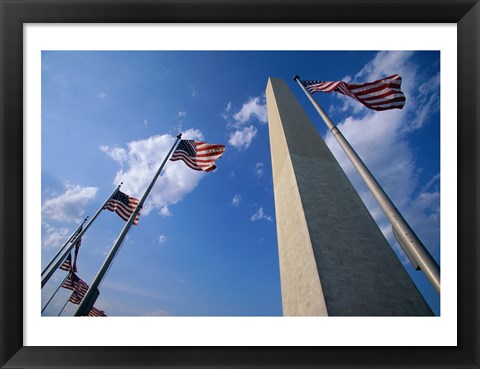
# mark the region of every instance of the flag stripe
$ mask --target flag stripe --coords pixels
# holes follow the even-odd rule
[[[334,91],[350,97],[358,101],[368,108],[375,110],[402,109],[405,104],[406,99],[401,89],[402,80],[400,75],[396,74],[380,80],[359,84],[348,84],[342,81],[324,82],[326,81],[300,81],[311,95],[312,94],[319,91],[328,93]]]
[[[84,297],[88,290],[88,285],[74,273],[71,272],[69,277],[62,283],[62,287],[73,291],[68,301],[78,305]]]
[[[369,100],[365,100],[367,103],[373,105],[377,103],[382,103],[396,101],[405,101],[405,97],[401,94],[400,94],[393,93],[386,96],[382,96],[381,98],[377,98]]]
[[[367,95],[369,96],[363,97],[362,97],[364,101],[374,100],[380,98],[382,98],[394,95],[398,95],[399,96],[394,96],[391,98],[398,97],[404,97],[403,92],[402,94],[401,90],[395,89],[386,89]]]
[[[349,85],[351,90],[355,93],[357,92],[361,92],[362,90],[376,88],[380,86],[388,84],[400,86],[402,81],[401,77],[397,74],[395,74],[395,75],[371,82],[368,82],[360,84],[351,84]]]
[[[351,92],[358,96],[366,95],[374,92],[379,91],[386,89],[395,89],[400,90],[401,88],[400,84],[384,84],[382,85],[372,86],[355,89],[352,89],[350,85],[349,88]]]
[[[75,304],[79,305],[81,301],[81,299],[74,293],[72,293],[68,301],[74,304]]]
[[[128,221],[129,218],[133,212],[134,208],[133,210],[120,206],[113,208],[107,208],[108,210],[115,211],[123,220]],[[139,217],[139,215],[137,213],[136,219],[140,218]]]
[[[322,88],[323,91],[327,91],[329,92],[337,88],[341,83],[339,82],[327,82],[329,83],[325,83]]]
[[[62,270],[66,271],[70,271],[71,269],[71,254],[69,254],[62,264],[61,264],[59,268]]]
[[[92,307],[92,308],[88,314],[88,316],[97,317],[101,317],[106,316],[105,312],[94,307]]]
[[[338,87],[338,92],[339,92],[356,100],[358,100],[357,96],[350,91],[346,85],[347,84],[341,83]]]
[[[127,222],[135,210],[140,200],[129,196],[120,191],[116,191],[118,192],[109,200],[105,206],[105,209],[114,212],[123,220]],[[136,216],[133,222],[134,225],[137,225],[140,217],[140,211]]]
[[[208,172],[213,170],[216,168],[215,161],[222,156],[225,149],[225,145],[215,144],[209,144],[204,142],[189,140],[181,140],[175,151],[173,153],[170,159],[172,161],[182,160],[189,168],[196,170]]]
[[[216,166],[207,162],[207,163],[196,162],[194,161],[189,157],[183,154],[178,155],[180,156],[171,159],[172,161],[183,160],[186,165],[195,170],[202,171],[209,171],[208,169],[212,170],[216,168]]]

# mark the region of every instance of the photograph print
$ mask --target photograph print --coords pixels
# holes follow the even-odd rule
[[[184,317],[379,316],[440,316],[440,51],[376,51],[43,51],[41,57],[41,300],[41,317],[143,317],[176,316]]]

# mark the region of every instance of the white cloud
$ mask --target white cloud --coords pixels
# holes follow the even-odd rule
[[[101,151],[106,153],[108,155],[113,159],[121,164],[123,164],[123,162],[126,158],[126,153],[125,149],[117,147],[110,147],[105,145],[101,145],[100,148]]]
[[[124,167],[118,171],[113,181],[115,184],[123,182],[122,191],[134,197],[140,198],[148,186],[157,170],[175,141],[175,137],[168,134],[151,136],[147,139],[129,142],[126,146],[125,153],[123,160]],[[165,166],[146,202],[141,214],[146,215],[155,209],[165,213],[165,207],[176,203],[180,201],[190,192],[194,190],[205,173],[194,171],[186,166],[183,162],[179,161],[174,162],[168,161]],[[200,131],[193,129],[189,129],[183,133],[182,139],[190,139],[203,140],[203,136]]]
[[[416,73],[411,69],[414,67],[410,60],[414,53],[411,51],[382,51],[376,54],[374,59],[366,64],[355,77],[355,81],[361,81],[365,82],[382,78],[386,76],[398,73],[402,75],[410,74],[409,75]]]
[[[245,123],[251,120],[252,116],[262,123],[267,123],[267,112],[265,98],[264,96],[258,96],[260,97],[255,97],[248,100],[242,107],[240,111],[233,115],[233,117],[237,122],[241,123]]]
[[[158,243],[161,245],[165,244],[167,240],[167,237],[164,235],[160,235],[158,239]]]
[[[412,115],[412,119],[405,123],[405,131],[409,132],[421,128],[428,120],[431,114],[433,114],[439,111],[440,97],[439,93],[440,81],[440,77],[438,73],[428,81],[419,86],[418,91],[419,94],[413,99],[409,100],[409,111],[414,112]]]
[[[263,209],[262,207],[258,209],[258,210],[250,219],[252,220],[250,221],[255,221],[265,219],[263,220],[271,221],[273,220],[272,217],[265,214]]]
[[[417,183],[414,168],[414,156],[411,148],[401,131],[402,123],[401,114],[395,114],[385,115],[376,114],[357,119],[350,117],[338,125],[339,129],[370,169],[385,186],[389,186],[402,193],[411,192]],[[328,145],[346,172],[350,175],[356,172],[334,137],[329,133],[326,139]]]
[[[230,134],[229,141],[228,139],[229,144],[240,150],[243,149],[247,149],[250,145],[253,139],[257,133],[257,129],[253,126],[249,126],[251,127],[246,127],[240,130],[238,130]]]
[[[162,216],[167,217],[167,216],[171,216],[171,213],[168,207],[167,206],[163,206],[160,210],[160,212],[159,212]]]
[[[257,162],[255,168],[255,172],[257,176],[259,178],[263,176],[264,172],[263,168],[264,166],[265,165],[261,162]]]
[[[439,214],[439,194],[438,185],[430,193],[425,185],[419,196],[415,195],[418,185],[418,169],[415,164],[415,157],[412,149],[402,132],[402,120],[394,115],[389,119],[382,118],[378,115],[369,115],[361,119],[350,118],[337,126],[354,148],[393,202],[407,220],[414,230],[431,229],[437,227]],[[367,207],[381,229],[390,229],[389,223],[383,212],[366,187],[351,163],[330,133],[326,137],[327,144],[356,188]],[[423,238],[418,235],[425,243],[438,252],[438,234],[430,233]],[[438,181],[440,177],[436,176],[429,183],[429,187],[433,187],[433,182]],[[394,241],[388,234],[384,234],[389,240]],[[429,223],[430,227],[424,227]]]
[[[178,113],[178,117],[185,117],[186,116],[186,112],[182,111],[179,111]]]
[[[85,212],[84,209],[85,205],[94,200],[97,192],[99,188],[93,187],[83,187],[76,185],[67,184],[65,186],[65,192],[58,196],[45,201],[42,207],[42,216],[49,219],[62,222],[78,222]]]
[[[227,127],[236,129],[229,134],[229,143],[236,148],[240,150],[248,148],[257,133],[257,128],[252,123],[254,120],[263,124],[267,123],[267,117],[266,100],[264,95],[252,98],[243,104],[242,108],[237,113],[231,113],[232,109],[232,103],[229,102],[221,115],[224,119],[228,121]],[[249,123],[251,124],[248,128],[244,126]]]
[[[228,102],[227,106],[225,107],[223,112],[220,115],[222,118],[228,121],[231,117],[230,117],[229,113],[232,107],[232,102]]]
[[[51,249],[59,249],[67,240],[69,236],[73,233],[66,228],[56,228],[47,223],[43,223],[42,226],[43,229],[42,234],[42,247],[48,250]]]
[[[233,197],[232,201],[232,205],[234,206],[237,207],[240,205],[241,199],[241,195],[237,194]]]

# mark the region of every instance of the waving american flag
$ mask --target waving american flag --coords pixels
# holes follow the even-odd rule
[[[61,286],[64,288],[74,291],[70,297],[69,301],[78,305],[85,295],[89,288],[87,284],[74,273],[70,271],[70,274],[64,281]]]
[[[173,161],[182,160],[186,165],[195,170],[209,172],[217,168],[214,164],[216,160],[222,156],[225,150],[225,146],[217,144],[208,144],[208,143],[191,140],[181,140],[175,151],[173,153],[170,159]]]
[[[341,81],[300,81],[311,95],[312,94],[319,91],[324,92],[337,92],[350,97],[358,101],[368,108],[378,111],[393,109],[402,109],[405,104],[406,99],[401,89],[402,79],[400,75],[397,74],[372,82],[360,84],[351,84]]]
[[[118,214],[124,221],[128,221],[128,220],[136,208],[139,202],[139,200],[135,198],[129,196],[122,192],[118,190],[107,203],[104,208]],[[140,211],[136,216],[133,222],[134,225],[137,225],[139,220]]]

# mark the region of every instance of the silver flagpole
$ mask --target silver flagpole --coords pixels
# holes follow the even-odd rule
[[[87,311],[88,306],[93,306],[94,301],[90,301],[94,298],[94,295],[115,257],[137,215],[143,206],[168,159],[171,155],[183,135],[180,133],[177,137],[177,139],[154,176],[152,180],[138,204],[125,225],[111,249],[104,262],[90,286],[87,292],[81,302],[74,316],[85,316],[89,313]]]
[[[48,281],[64,260],[73,248],[78,240],[79,240],[88,229],[92,223],[93,223],[100,213],[105,207],[109,200],[118,192],[122,184],[120,184],[109,197],[104,203],[97,211],[90,221],[88,222],[81,232],[76,235],[72,241],[70,246],[66,249],[62,255],[52,267],[44,277],[42,277],[41,285],[42,289]]]
[[[61,253],[68,244],[72,240],[82,227],[87,220],[88,220],[88,215],[77,229],[70,237],[60,249],[57,253],[52,259],[42,272],[42,276],[46,272],[55,260]]]
[[[295,74],[294,79],[305,93],[324,121],[327,126],[353,164],[391,223],[396,237],[400,245],[405,252],[409,259],[413,259],[415,268],[419,267],[435,289],[437,293],[440,293],[440,270],[439,266],[397,209],[358,155],[342,134],[317,102],[306,89],[300,80],[299,76]]]

